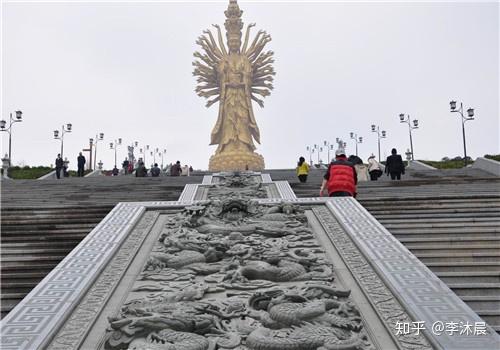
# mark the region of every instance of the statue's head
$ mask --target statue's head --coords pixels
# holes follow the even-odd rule
[[[243,24],[241,17],[243,11],[240,10],[236,0],[231,0],[225,13],[227,19],[224,24],[226,29],[226,35],[228,47],[230,53],[239,53],[241,45],[241,40]]]

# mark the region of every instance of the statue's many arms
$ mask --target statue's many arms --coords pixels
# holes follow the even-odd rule
[[[270,36],[263,31],[258,32],[250,45],[249,41],[251,24],[247,25],[244,41],[242,45],[242,33],[243,23],[241,19],[242,12],[236,2],[232,0],[225,12],[226,18],[225,22],[227,45],[227,49],[219,26],[215,24],[217,41],[211,31],[205,30],[204,35],[200,36],[197,43],[204,49],[205,55],[195,51],[194,56],[199,59],[192,63],[195,67],[193,74],[198,77],[197,94],[208,99],[207,107],[219,101],[219,111],[217,121],[211,135],[211,145],[218,145],[215,155],[212,157],[210,167],[214,170],[242,170],[245,161],[254,168],[264,167],[262,156],[254,153],[255,147],[253,140],[260,143],[260,134],[254,115],[252,107],[252,100],[263,106],[263,102],[258,96],[267,96],[273,88],[272,84],[274,72],[272,65],[273,61],[273,51],[263,52],[264,46],[271,40]],[[232,165],[225,167],[222,163],[232,161]],[[263,164],[258,164],[261,158]]]

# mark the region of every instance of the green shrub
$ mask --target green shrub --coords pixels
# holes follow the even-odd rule
[[[464,166],[464,161],[461,159],[457,160],[453,159],[451,160],[443,161],[439,161],[419,160],[419,161],[423,163],[431,166],[438,169],[454,169],[463,168]],[[468,160],[468,165],[472,164],[473,162],[474,161]]]
[[[484,157],[488,159],[494,160],[496,161],[500,161],[500,154],[494,155],[486,154]]]
[[[31,167],[27,166],[21,167],[16,166],[8,168],[8,176],[13,179],[36,179],[44,175],[49,173],[54,170],[53,168],[44,166]]]

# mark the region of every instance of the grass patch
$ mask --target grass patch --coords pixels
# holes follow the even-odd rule
[[[43,166],[33,167],[25,166],[23,167],[15,166],[8,169],[8,176],[13,179],[36,179],[53,171],[54,169],[49,167]]]
[[[495,155],[491,155],[487,154],[483,157],[485,158],[493,160],[498,161],[500,162],[500,154]]]
[[[419,160],[419,161],[423,163],[431,166],[438,169],[456,169],[463,168],[464,166],[464,161],[462,160],[453,160],[439,161]],[[466,163],[469,165],[473,163],[474,162],[470,160]]]

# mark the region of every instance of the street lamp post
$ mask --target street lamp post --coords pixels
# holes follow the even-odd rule
[[[317,150],[318,158],[318,166],[320,163],[320,154],[323,150],[323,148],[316,144],[314,144],[314,149]]]
[[[358,156],[358,143],[362,143],[363,139],[361,136],[359,138],[358,135],[352,132],[350,134],[350,138],[354,140],[356,144],[356,156]]]
[[[166,153],[166,149],[163,149],[163,152],[161,152],[161,157],[162,161],[161,166],[163,170],[164,167],[164,156]]]
[[[93,168],[96,169],[97,151],[97,145],[98,141],[102,141],[104,137],[104,133],[99,133],[97,134],[96,135],[95,142],[94,144],[94,139],[92,138],[89,139],[90,147],[90,167],[92,170],[92,147],[94,147],[94,157]]]
[[[22,111],[18,110],[19,111],[15,111],[15,117],[14,119],[11,112],[10,115],[10,121],[9,126],[6,130],[6,121],[4,120],[0,120],[0,131],[4,131],[9,133],[9,167],[10,167],[12,163],[11,152],[11,146],[12,126],[13,124],[18,122],[22,122]]]
[[[334,145],[329,143],[328,141],[324,141],[324,145],[327,149],[328,165],[330,162],[330,150],[333,150],[334,149]]]
[[[142,159],[142,161],[144,164],[146,164],[144,163],[144,159],[142,159],[144,156],[143,148],[139,148],[139,155],[143,155],[143,157],[141,158],[140,156],[138,160],[139,161],[139,159]]]
[[[309,162],[311,167],[313,164],[312,159],[312,155],[314,152],[314,148],[310,146],[307,146],[306,149],[309,154]]]
[[[69,123],[65,125],[62,125],[61,132],[60,136],[59,137],[59,132],[58,130],[54,130],[54,139],[59,139],[61,142],[61,148],[60,155],[61,153],[61,158],[64,159],[63,155],[64,145],[64,134],[72,131],[72,125],[73,124]]]
[[[120,138],[117,139],[119,140],[115,140],[115,141],[110,143],[110,149],[113,149],[114,151],[114,166],[116,169],[117,165],[117,147],[122,145],[122,139]]]
[[[407,123],[409,127],[410,146],[411,152],[411,160],[414,160],[414,152],[412,140],[412,130],[414,129],[418,129],[418,121],[419,120],[415,119],[412,121],[410,121],[410,115],[406,115],[402,113],[400,115],[399,113],[400,123]]]
[[[344,150],[344,153],[347,146],[347,143],[345,142],[341,139],[337,137],[336,140],[336,144],[337,142],[338,149],[340,149]]]
[[[379,162],[381,162],[380,145],[380,139],[382,138],[386,138],[386,131],[384,130],[380,131],[380,127],[375,125],[371,125],[371,131],[377,133],[378,141],[378,156]]]
[[[460,107],[457,111],[456,106],[457,101],[450,101],[450,112],[454,113],[458,113],[461,115],[462,123],[463,144],[464,150],[464,165],[467,166],[467,156],[466,145],[465,126],[465,122],[470,120],[474,120],[474,109],[472,108],[467,109],[467,116],[464,116],[463,111],[463,104],[461,101],[460,106]]]
[[[127,158],[130,164],[132,164],[132,167],[134,167],[136,160],[134,155],[134,151],[138,146],[138,141],[134,141],[129,148],[128,158]]]
[[[143,162],[144,160],[144,165],[147,166],[146,158],[147,152],[148,151],[150,146],[148,145],[146,145],[143,155],[144,155],[144,159]]]

